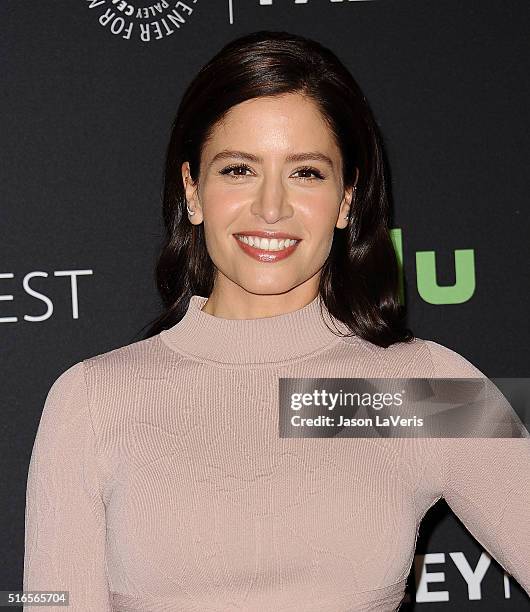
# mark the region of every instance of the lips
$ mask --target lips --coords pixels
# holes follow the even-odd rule
[[[234,233],[235,236],[255,236],[272,239],[273,238],[282,239],[286,239],[301,240],[301,238],[293,234],[288,233],[284,232],[265,230],[246,230]]]
[[[257,248],[246,243],[237,238],[237,235],[246,235],[248,234],[234,234],[234,238],[239,246],[245,254],[260,262],[267,263],[272,263],[283,260],[293,254],[300,243],[300,241],[286,248],[276,251],[271,251]],[[248,235],[253,235],[257,236],[260,234],[250,233]],[[278,237],[278,233],[272,236],[273,238]],[[266,238],[270,237],[270,235],[266,236],[259,236]],[[285,238],[291,238],[288,234]],[[291,239],[298,239],[294,237]]]

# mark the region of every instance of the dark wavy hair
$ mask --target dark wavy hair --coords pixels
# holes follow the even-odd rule
[[[186,199],[181,172],[183,161],[189,161],[192,181],[198,181],[202,148],[215,126],[233,106],[253,98],[298,93],[310,98],[320,110],[342,153],[343,188],[352,186],[359,168],[355,200],[352,204],[349,225],[343,229],[335,228],[331,251],[321,271],[319,290],[324,305],[332,316],[344,323],[351,333],[384,348],[396,342],[406,342],[414,339],[412,332],[404,326],[404,308],[399,301],[399,265],[389,232],[389,207],[382,140],[366,99],[352,75],[332,51],[313,40],[283,31],[257,31],[238,38],[225,45],[198,73],[184,92],[173,125],[167,150],[163,194],[163,217],[166,233],[155,270],[156,283],[164,305],[164,312],[152,322],[144,338],[153,336],[177,323],[185,315],[191,295],[211,296],[216,270],[206,248],[203,225],[192,225],[187,217]]]

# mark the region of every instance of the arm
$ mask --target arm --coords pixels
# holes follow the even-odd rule
[[[440,440],[442,447],[443,474],[442,495],[454,513],[461,519],[465,526],[476,539],[524,589],[530,596],[530,438],[446,438]],[[485,377],[485,375],[462,356],[448,348],[428,340],[435,368],[435,376],[460,377]]]
[[[23,590],[69,590],[70,603],[68,610],[78,612],[91,610],[112,611],[107,580],[105,550],[106,536],[105,508],[102,499],[98,474],[96,442],[89,409],[82,361],[63,372],[53,384],[47,395],[34,444],[29,467],[26,494],[25,525],[25,546]],[[58,606],[44,606],[39,608],[59,610]]]

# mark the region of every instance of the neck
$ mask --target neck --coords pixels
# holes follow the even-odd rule
[[[229,319],[255,319],[275,316],[287,313],[301,308],[313,301],[318,293],[318,286],[315,286],[316,277],[310,282],[306,282],[287,292],[279,294],[253,294],[244,290],[235,284],[222,279],[215,285],[205,304],[201,307],[202,311],[218,318]]]
[[[193,294],[183,318],[173,326],[161,333],[161,338],[169,348],[194,359],[236,365],[268,364],[298,359],[327,348],[340,341],[340,334],[350,333],[344,324],[332,317],[323,304],[319,295],[303,307],[293,311],[268,317],[245,319],[234,319],[218,317],[202,310],[209,298]]]

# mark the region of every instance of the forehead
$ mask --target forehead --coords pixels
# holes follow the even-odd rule
[[[299,94],[285,94],[280,96],[255,98],[241,103],[231,108],[222,119],[215,125],[203,151],[205,157],[213,156],[220,148],[250,149],[254,152],[268,153],[282,155],[294,150],[299,151],[319,149],[331,156],[337,156],[339,152],[330,129],[315,102]]]

